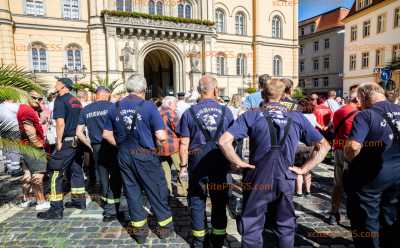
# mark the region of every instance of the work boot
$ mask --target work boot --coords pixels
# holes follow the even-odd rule
[[[103,218],[103,222],[110,222],[116,220],[117,220],[117,215],[104,215]]]
[[[86,209],[86,204],[84,203],[71,202],[73,201],[69,202],[66,202],[65,204],[65,208],[73,208],[82,209]]]
[[[63,217],[63,212],[61,211],[57,211],[53,209],[55,208],[51,208],[45,212],[40,212],[37,214],[37,218],[46,220],[57,219],[62,219]]]
[[[225,236],[226,235],[211,235],[210,240],[211,240],[211,244],[213,248],[222,248],[224,244]]]
[[[128,232],[132,238],[134,238],[138,244],[142,244],[146,243],[146,240],[149,234],[149,230],[147,226],[147,225],[143,227],[135,227],[129,226],[130,230],[129,228]]]

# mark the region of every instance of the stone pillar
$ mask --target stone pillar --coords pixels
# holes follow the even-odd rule
[[[15,64],[15,58],[14,37],[12,23],[10,10],[8,0],[0,0],[0,63],[9,64]]]

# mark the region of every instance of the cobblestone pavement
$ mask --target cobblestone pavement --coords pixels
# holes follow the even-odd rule
[[[66,209],[64,213],[64,219],[55,221],[44,221],[36,219],[36,212],[34,208],[22,209],[15,206],[15,201],[21,193],[17,179],[0,173],[0,248],[7,247],[140,247],[129,235],[126,228],[126,223],[116,221],[109,223],[102,223],[101,210],[96,202],[88,200],[88,210],[76,210]],[[329,247],[334,248],[351,247],[351,236],[348,229],[349,223],[347,219],[343,219],[341,226],[331,226],[326,223],[327,214],[330,207],[330,191],[332,186],[333,166],[322,164],[313,170],[313,195],[308,198],[295,198],[296,212],[298,224],[295,243],[296,247]],[[165,240],[158,239],[154,232],[156,226],[154,218],[150,217],[150,226],[153,231],[144,247],[189,247],[190,235],[190,221],[185,198],[171,199],[171,205],[173,209],[175,228],[175,233],[169,238]],[[240,247],[240,236],[237,232],[235,220],[229,218],[227,239],[225,243],[226,247]],[[266,247],[275,247],[275,240],[272,232],[266,229],[265,233]],[[345,215],[343,211],[342,220]]]

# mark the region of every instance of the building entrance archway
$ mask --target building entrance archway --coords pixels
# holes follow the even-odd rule
[[[148,53],[144,59],[144,75],[148,84],[148,88],[146,94],[146,98],[156,98],[174,94],[174,64],[170,55],[166,52],[162,50],[156,49]]]

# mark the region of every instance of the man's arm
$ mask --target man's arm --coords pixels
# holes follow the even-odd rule
[[[352,160],[360,153],[362,146],[363,145],[358,142],[350,139],[351,140],[347,140],[345,145],[344,148],[344,156],[347,161],[351,161]]]
[[[24,131],[28,138],[30,143],[35,147],[38,148],[42,148],[43,146],[43,141],[38,138],[35,127],[33,125],[31,122],[24,122],[23,125]]]
[[[112,145],[115,146],[117,146],[116,141],[114,136],[113,131],[105,130],[103,132],[103,138]]]
[[[219,144],[220,148],[225,156],[231,163],[231,164],[235,166],[236,169],[240,169],[249,168],[253,169],[256,167],[253,165],[249,165],[251,164],[246,163],[237,155],[233,146],[234,137],[231,133],[227,132],[226,132],[220,137],[219,142]]]
[[[164,130],[157,130],[155,133],[156,138],[158,143],[161,145],[164,145],[162,144],[166,143],[167,139],[167,132]]]
[[[93,151],[93,149],[91,145],[90,139],[89,138],[85,136],[84,131],[85,125],[78,125],[76,131],[76,135],[80,141]]]
[[[183,167],[186,167],[188,163],[189,146],[190,142],[190,138],[188,137],[182,137],[180,140],[179,154],[180,158],[180,162]]]
[[[314,149],[310,157],[305,163],[302,167],[298,167],[292,166],[294,167],[289,167],[289,169],[299,175],[307,174],[310,171],[317,165],[322,162],[324,158],[325,158],[331,147],[326,139],[322,139],[321,141],[317,143],[314,147]]]
[[[61,150],[62,144],[62,140],[65,126],[65,122],[63,118],[57,118],[56,121],[56,136],[57,134],[56,141],[56,148],[58,151]]]

